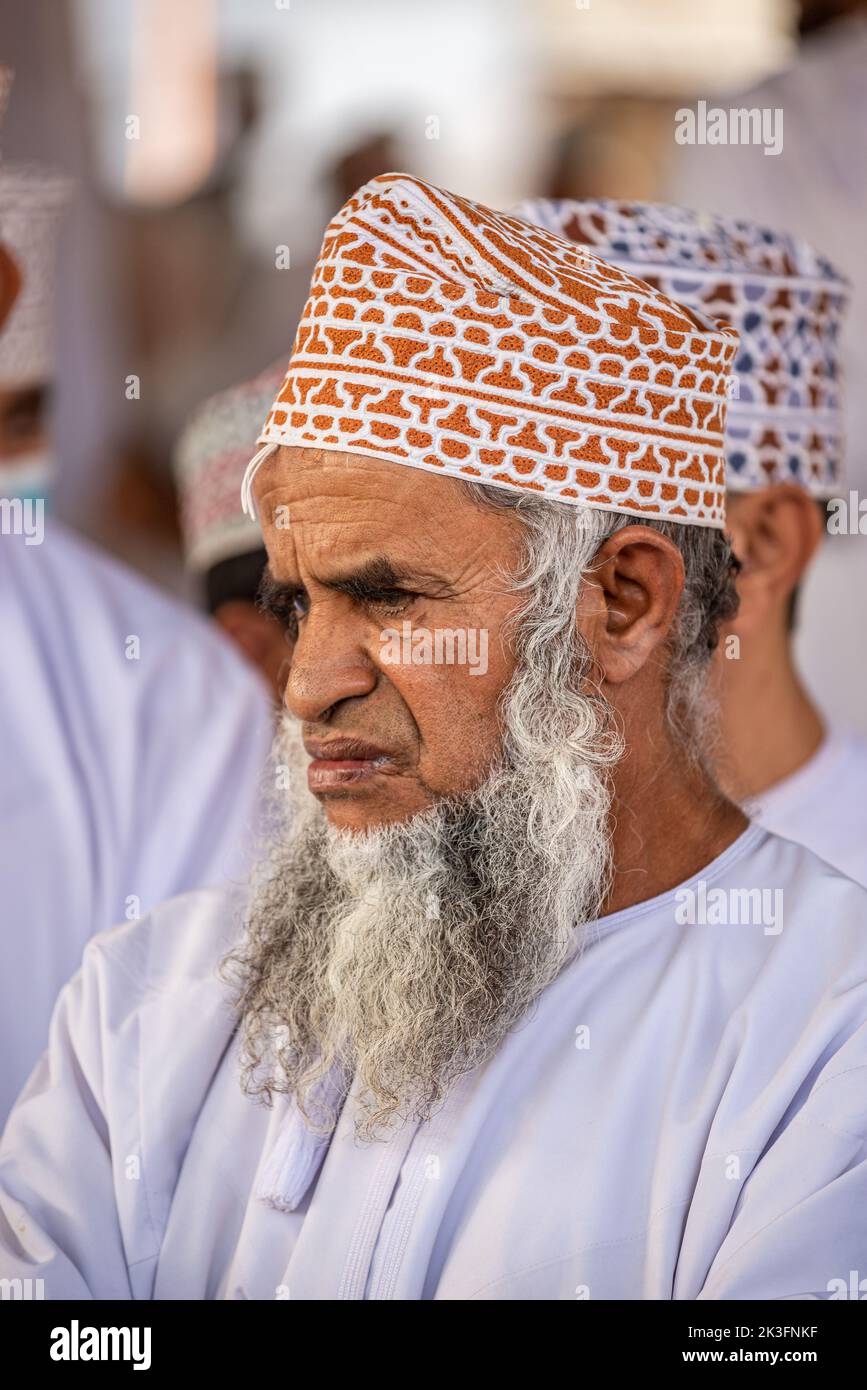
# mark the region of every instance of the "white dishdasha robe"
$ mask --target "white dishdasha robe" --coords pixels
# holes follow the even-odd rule
[[[0,884],[0,1125],[41,1053],[58,992],[78,968],[87,939],[117,922],[144,915],[168,896],[248,875],[246,841],[254,828],[261,778],[271,738],[271,706],[263,682],[214,626],[58,524],[50,523],[41,545],[27,545],[23,536],[0,536]]]
[[[353,1136],[351,1091],[330,1144],[312,1138],[284,1097],[270,1110],[243,1095],[238,1078],[238,1037],[217,963],[237,938],[245,910],[242,892],[186,894],[137,924],[107,931],[88,945],[82,970],[64,991],[53,1020],[50,1045],[12,1114],[0,1153],[0,1276],[43,1279],[45,1298],[172,1299],[706,1299],[831,1297],[854,1269],[867,1275],[867,893],[803,849],[753,825],[690,883],[592,924],[584,947],[487,1063],[462,1078],[429,1123],[407,1123],[386,1142],[360,1144]],[[744,921],[744,890],[766,889],[775,914]]]

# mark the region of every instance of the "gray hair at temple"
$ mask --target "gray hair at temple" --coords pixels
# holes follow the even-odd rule
[[[567,635],[574,632],[574,617],[581,586],[601,546],[625,526],[640,524],[666,537],[680,551],[684,566],[684,586],[669,642],[667,718],[671,732],[693,762],[706,766],[715,738],[714,702],[708,684],[710,661],[718,642],[721,625],[737,613],[738,601],[735,579],[740,566],[728,540],[720,529],[582,507],[469,482],[465,485],[478,506],[516,512],[525,528],[526,548],[521,573],[509,577],[514,587],[532,596],[521,612],[521,645],[532,642],[534,631],[540,644],[559,637],[563,653],[576,650]]]

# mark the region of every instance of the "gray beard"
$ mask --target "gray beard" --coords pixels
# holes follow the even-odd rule
[[[621,749],[602,698],[579,693],[577,679],[555,692],[543,672],[519,671],[506,692],[502,757],[480,787],[464,796],[443,800],[407,821],[361,832],[336,831],[307,791],[299,732],[287,718],[276,736],[273,759],[280,792],[272,808],[270,844],[253,881],[244,942],[223,964],[234,986],[242,1044],[242,1085],[269,1104],[275,1092],[292,1096],[311,1128],[326,1132],[335,1124],[334,1076],[343,1077],[343,1090],[354,1077],[355,1130],[362,1141],[381,1137],[405,1119],[428,1119],[460,1077],[484,1063],[582,945],[582,925],[597,918],[610,887],[609,770]]]

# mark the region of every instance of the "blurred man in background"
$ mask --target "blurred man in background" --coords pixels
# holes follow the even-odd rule
[[[0,241],[0,330],[6,320],[10,310],[20,291],[21,285],[18,269],[7,248]],[[12,71],[8,67],[0,65],[0,126],[1,126],[12,81]]]
[[[285,371],[283,361],[251,380],[213,396],[199,408],[181,435],[175,453],[175,470],[180,504],[185,566],[203,582],[207,610],[259,672],[277,701],[281,700],[288,650],[282,630],[273,617],[258,608],[256,601],[267,558],[259,526],[242,513],[239,503],[240,487],[260,424],[274,398]]]
[[[53,369],[49,332],[53,319],[53,285],[57,235],[62,213],[72,190],[68,179],[37,167],[0,164],[0,230],[7,253],[18,265],[22,281],[0,340],[0,490],[6,498],[43,499],[43,508],[49,504],[56,464],[48,427]]]
[[[266,693],[221,634],[56,523],[44,520],[56,461],[62,458],[63,440],[52,441],[47,411],[55,371],[52,340],[55,240],[66,183],[38,169],[0,165],[0,238],[22,284],[0,335],[0,651],[0,740],[4,752],[0,790],[0,894],[4,906],[0,939],[0,1114],[2,1119],[45,1045],[47,1025],[58,990],[77,967],[89,936],[115,922],[134,919],[168,896],[245,872],[245,844],[255,819],[261,770],[271,735]]]
[[[49,1298],[402,1299],[709,1299],[827,1297],[841,1270],[856,1269],[867,1233],[867,892],[802,848],[753,825],[719,791],[701,759],[703,688],[720,625],[736,607],[731,548],[723,532],[723,419],[736,335],[562,239],[405,175],[385,175],[362,188],[329,225],[288,369],[245,477],[268,549],[267,601],[292,641],[277,769],[283,772],[265,859],[251,891],[192,894],[96,940],[54,1014],[51,1049],[13,1110],[0,1154],[0,1275],[43,1278]],[[127,1154],[139,1156],[138,1182],[124,1180]]]
[[[0,243],[0,330],[20,290],[20,278],[16,264],[5,246]]]
[[[849,289],[844,278],[806,242],[752,223],[654,204],[600,200],[537,200],[520,205],[518,214],[583,245],[670,296],[738,329],[740,343],[726,425],[727,523],[742,568],[738,580],[740,603],[737,615],[724,625],[714,673],[721,722],[713,753],[719,783],[769,828],[808,846],[839,869],[867,885],[867,741],[857,734],[827,725],[799,676],[793,644],[797,590],[825,532],[825,500],[838,494],[843,486],[844,439],[841,340]]]
[[[781,113],[782,150],[769,157],[757,143],[676,144],[664,194],[673,202],[784,229],[818,247],[851,282],[851,304],[839,346],[845,377],[851,385],[845,404],[847,489],[839,496],[847,517],[832,545],[825,545],[812,568],[800,603],[801,621],[797,639],[801,663],[823,704],[836,711],[838,718],[866,732],[867,624],[862,596],[867,588],[867,397],[867,276],[864,253],[867,235],[867,5],[863,0],[809,0],[800,6],[803,38],[792,66],[747,90],[713,98],[715,106]]]

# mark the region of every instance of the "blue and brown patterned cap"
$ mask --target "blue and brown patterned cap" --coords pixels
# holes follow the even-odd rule
[[[844,454],[840,336],[849,297],[848,281],[820,254],[803,240],[746,221],[659,204],[605,200],[539,200],[520,203],[514,215],[584,246],[678,302],[732,325],[741,336],[726,424],[726,487],[732,493],[753,491],[784,481],[798,482],[817,498],[833,496],[841,486]]]

